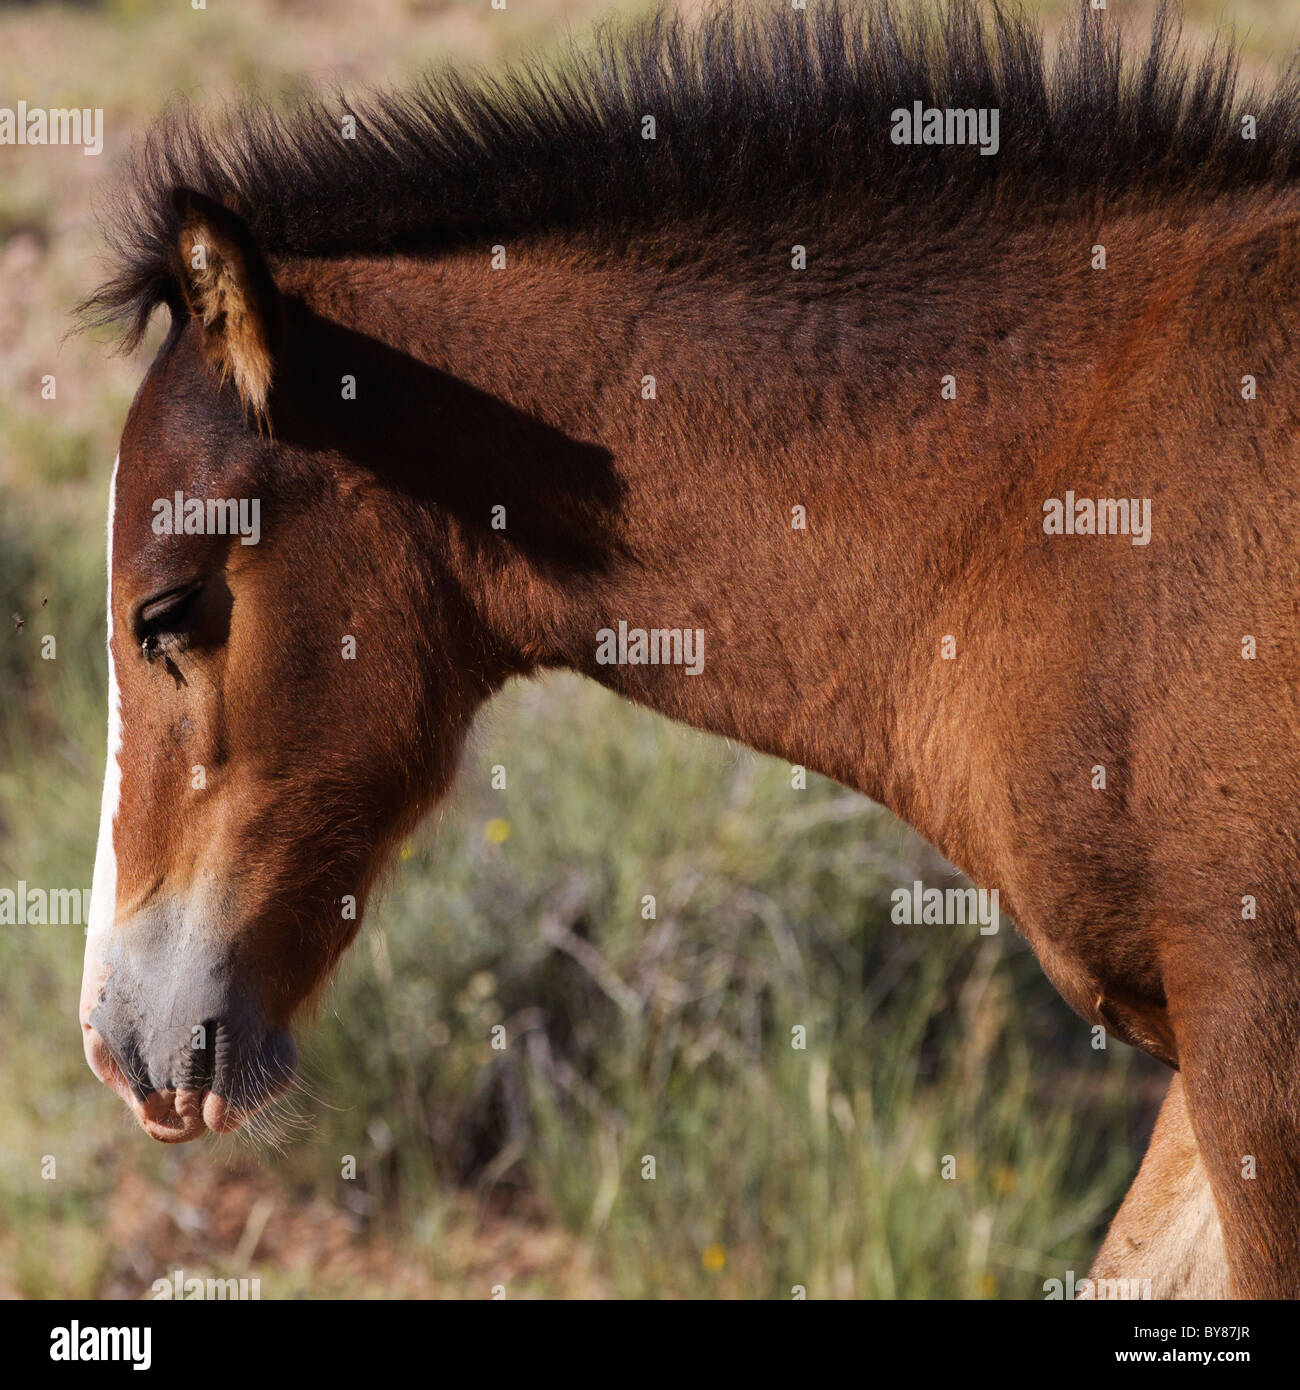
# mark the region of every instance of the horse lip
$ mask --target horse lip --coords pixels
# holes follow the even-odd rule
[[[206,1087],[202,1089],[189,1088],[167,1089],[150,1092],[141,1100],[132,1095],[129,1104],[141,1127],[151,1138],[164,1143],[187,1143],[209,1133],[218,1134],[233,1133],[268,1102],[290,1087],[297,1065],[297,1052],[288,1029],[275,1031],[281,1033],[288,1049],[286,1064],[281,1074],[252,1108],[248,1109]]]
[[[208,1133],[219,1134],[232,1133],[241,1128],[254,1112],[233,1105],[225,1098],[209,1090],[180,1089],[149,1092],[142,1101],[132,1096],[130,1106],[141,1128],[153,1139],[169,1144],[190,1142]],[[291,1077],[287,1074],[267,1100],[287,1088]]]
[[[202,1104],[208,1092],[182,1091],[152,1091],[136,1108],[136,1117],[142,1129],[151,1137],[163,1143],[185,1143],[198,1138],[209,1131],[204,1119]]]
[[[284,1048],[280,1075],[252,1109],[247,1109],[206,1088],[163,1088],[140,1095],[132,1086],[116,1056],[89,1020],[82,1018],[83,1048],[92,1073],[124,1102],[143,1131],[158,1142],[173,1144],[190,1142],[208,1133],[231,1133],[241,1128],[258,1109],[290,1086],[297,1069],[297,1050],[288,1027],[269,1030],[263,1044],[277,1042]]]

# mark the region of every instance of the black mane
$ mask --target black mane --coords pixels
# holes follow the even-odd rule
[[[1292,67],[1270,91],[1238,94],[1238,53],[1228,41],[1194,64],[1180,48],[1177,19],[1162,3],[1145,55],[1125,52],[1118,28],[1086,5],[1052,63],[1034,23],[977,0],[954,0],[941,15],[914,0],[808,0],[805,12],[776,0],[757,17],[723,2],[696,26],[670,17],[609,25],[557,63],[527,62],[482,80],[440,70],[410,90],[349,103],[336,96],[287,111],[256,102],[211,123],[187,107],[169,113],[150,132],[108,214],[108,238],[117,258],[113,275],[83,306],[89,323],[123,325],[128,345],[137,341],[155,305],[172,299],[173,186],[196,187],[240,213],[271,256],[412,253],[567,229],[606,247],[646,233],[647,254],[708,260],[719,236],[734,253],[737,237],[758,248],[809,240],[846,248],[892,217],[961,219],[996,188],[1028,212],[1137,192],[1188,191],[1200,197],[1293,179],[1300,170],[1300,74]],[[1001,148],[993,158],[967,147],[892,144],[891,111],[919,100],[927,107],[999,109]],[[1257,116],[1257,139],[1242,139],[1240,117]],[[341,119],[356,116],[356,140],[341,139]],[[657,139],[641,138],[646,115],[655,117]]]

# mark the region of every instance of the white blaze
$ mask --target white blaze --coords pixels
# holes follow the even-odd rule
[[[121,746],[120,699],[116,679],[111,643],[113,632],[112,589],[113,543],[116,483],[120,455],[115,460],[110,491],[107,530],[107,558],[108,714],[107,755],[98,841],[93,876],[86,949],[84,981],[88,986],[100,964],[104,940],[111,931],[115,913],[117,868],[112,829],[119,807],[121,776],[119,759]],[[87,1005],[83,984],[83,1008]]]

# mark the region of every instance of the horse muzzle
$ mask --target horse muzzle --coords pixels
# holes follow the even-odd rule
[[[80,1011],[85,1056],[96,1077],[119,1094],[148,1135],[162,1142],[187,1142],[208,1132],[225,1133],[235,1130],[292,1082],[297,1063],[297,1051],[288,1027],[269,1026],[257,1001],[237,985],[235,973],[217,951],[191,945],[178,950],[173,934],[128,931],[114,933],[115,945],[97,962],[88,954]],[[146,945],[151,935],[161,948]]]

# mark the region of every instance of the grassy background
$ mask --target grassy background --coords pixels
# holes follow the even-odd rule
[[[75,1015],[84,937],[79,927],[0,927],[0,1295],[138,1297],[167,1274],[258,1276],[264,1296],[429,1295],[671,1296],[860,1297],[1041,1297],[1043,1280],[1083,1270],[1136,1165],[1163,1081],[1158,1068],[1115,1043],[1098,1053],[1014,934],[889,924],[889,890],[918,878],[944,886],[953,871],[887,813],[825,781],[794,792],[787,767],[657,720],[572,677],[508,689],[479,724],[454,804],[411,844],[303,1043],[305,1081],[279,1151],[252,1148],[238,1137],[172,1150],[150,1143],[83,1064]],[[433,60],[485,61],[550,43],[606,6],[598,0],[512,0],[505,15],[476,0],[181,5],[117,0],[117,4],[0,8],[0,101],[105,107],[106,154],[93,160],[72,149],[0,151],[0,885],[89,886],[104,758],[103,527],[108,473],[122,419],[148,353],[113,360],[93,338],[67,337],[70,307],[98,275],[94,206],[129,141],[175,91],[213,102],[249,83],[289,95],[315,80],[393,81]],[[1290,0],[1232,6],[1261,69],[1295,47]],[[1216,10],[1190,4],[1193,38]],[[494,1024],[509,1027],[504,1053],[487,1043]],[[57,637],[57,660],[38,658],[43,634]],[[1150,6],[1110,1],[1140,24]],[[56,374],[57,400],[40,399],[43,374]],[[492,765],[507,767],[508,789],[490,789]],[[657,920],[641,920],[642,895],[656,895]]]

